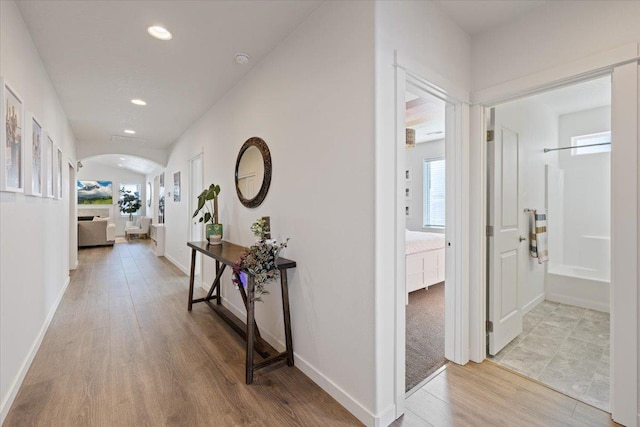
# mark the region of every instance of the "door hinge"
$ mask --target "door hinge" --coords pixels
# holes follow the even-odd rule
[[[491,142],[494,141],[494,130],[488,130],[486,133],[486,138],[487,142]]]
[[[493,322],[488,320],[485,323],[486,332],[493,332]]]
[[[487,225],[486,228],[486,236],[489,237],[493,237],[494,233],[494,229],[492,225]]]

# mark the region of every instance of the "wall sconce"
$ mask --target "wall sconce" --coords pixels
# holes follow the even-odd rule
[[[405,147],[408,148],[414,148],[415,146],[415,129],[406,128],[406,138]]]

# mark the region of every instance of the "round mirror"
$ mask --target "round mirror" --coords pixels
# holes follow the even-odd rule
[[[270,185],[272,168],[270,152],[265,142],[260,138],[254,137],[247,140],[241,148],[236,162],[235,175],[236,191],[241,202],[245,207],[254,208],[260,205],[264,200],[266,196]]]

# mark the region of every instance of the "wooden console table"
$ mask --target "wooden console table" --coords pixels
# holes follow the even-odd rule
[[[192,250],[189,287],[188,310],[191,311],[194,303],[204,302],[230,326],[237,333],[246,340],[246,384],[251,384],[253,380],[253,375],[255,371],[282,360],[286,359],[288,366],[294,366],[294,361],[288,291],[287,270],[296,267],[296,262],[279,257],[276,263],[280,273],[286,345],[286,352],[279,353],[262,338],[255,320],[254,294],[255,278],[247,272],[247,287],[246,292],[243,286],[237,286],[246,308],[247,315],[246,324],[222,305],[220,292],[222,275],[227,266],[231,267],[239,260],[247,248],[224,241],[219,245],[211,245],[204,241],[186,243]],[[193,299],[196,258],[197,252],[214,259],[216,263],[216,276],[205,298]],[[262,356],[265,360],[254,364],[254,350]],[[236,272],[231,273],[240,281]],[[215,304],[210,301],[215,300]]]

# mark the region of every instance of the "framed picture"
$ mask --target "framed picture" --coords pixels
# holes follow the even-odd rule
[[[0,111],[4,122],[0,127],[0,143],[2,146],[0,150],[0,163],[2,167],[2,173],[0,173],[0,191],[15,192],[24,192],[24,153],[25,149],[23,141],[24,137],[24,106],[22,100],[18,94],[8,85],[4,79],[0,79],[0,83],[2,87],[0,94]]]
[[[62,171],[63,157],[62,150],[57,146],[56,155],[56,185],[55,198],[61,200],[63,192]]]
[[[25,194],[32,196],[36,196],[41,197],[43,192],[43,150],[44,146],[43,141],[43,129],[38,119],[31,113],[26,116],[25,136],[30,137],[30,142],[25,142]]]
[[[180,172],[176,172],[175,174],[174,172],[174,193],[173,198],[174,202],[180,202],[181,198],[180,193],[181,188],[180,181]]]
[[[54,196],[55,185],[54,178],[54,153],[55,147],[53,141],[47,132],[45,139],[44,154],[44,181],[46,181],[46,188],[45,197],[53,198]]]
[[[411,181],[407,181],[405,185],[405,200],[407,201],[411,201],[412,199],[412,188]]]
[[[82,181],[78,180],[77,183],[78,205],[97,204],[109,205],[113,204],[113,187],[111,181]]]

